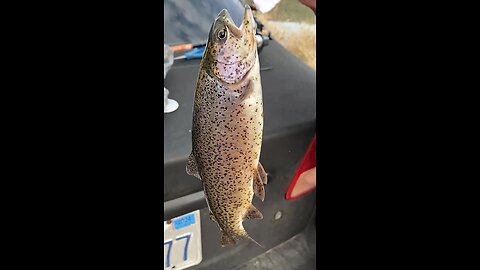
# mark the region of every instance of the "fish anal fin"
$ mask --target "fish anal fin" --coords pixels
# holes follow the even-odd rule
[[[201,178],[199,174],[197,165],[195,159],[193,155],[193,153],[191,153],[188,158],[187,161],[186,170],[187,174],[194,176],[201,180]]]
[[[250,206],[246,213],[244,217],[244,219],[263,219],[263,215],[255,206],[251,205]]]
[[[258,162],[257,170],[260,178],[262,179],[263,184],[265,184],[266,185],[268,181],[267,173],[265,172],[264,168],[260,162]]]

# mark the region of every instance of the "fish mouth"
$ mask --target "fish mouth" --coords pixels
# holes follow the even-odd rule
[[[224,19],[230,19],[228,20],[233,21],[228,11],[229,10],[224,9],[223,8],[217,16],[217,19],[223,18]]]
[[[253,13],[250,7],[251,6],[245,5],[245,10],[244,15],[241,26],[239,27],[236,26],[228,11],[226,9],[222,9],[219,14],[218,14],[216,19],[218,20],[222,20],[228,28],[232,34],[238,38],[242,38],[245,32],[246,34],[247,30],[247,28],[252,32],[254,31],[253,27],[255,23],[253,17]]]

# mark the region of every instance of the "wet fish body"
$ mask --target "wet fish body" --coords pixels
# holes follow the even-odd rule
[[[255,193],[263,202],[265,195],[264,185],[267,181],[266,173],[259,161],[261,149],[263,128],[263,106],[258,55],[255,40],[255,24],[251,9],[246,5],[242,26],[237,27],[226,10],[222,10],[215,20],[210,31],[206,50],[202,60],[197,82],[193,113],[192,136],[192,151],[187,162],[187,173],[199,178],[202,182],[210,211],[210,218],[220,226],[222,246],[234,244],[242,238],[248,238],[254,241],[245,230],[242,223],[246,219],[262,219],[264,215],[251,204]]]

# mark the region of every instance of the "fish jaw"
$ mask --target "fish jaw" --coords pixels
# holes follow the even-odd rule
[[[210,31],[206,49],[202,62],[202,66],[213,76],[226,83],[233,84],[240,82],[254,65],[257,54],[257,48],[255,38],[255,30],[256,24],[254,20],[252,11],[249,6],[246,6],[243,20],[241,26],[237,27],[226,10],[221,11],[213,23]]]
[[[237,27],[234,22],[229,13],[226,9],[221,10],[217,16],[214,22],[213,27],[216,23],[220,23],[225,25],[235,37],[240,38],[247,36],[247,38],[254,38],[256,27],[256,23],[254,19],[253,12],[250,7],[246,4],[242,22],[240,26],[241,27]]]

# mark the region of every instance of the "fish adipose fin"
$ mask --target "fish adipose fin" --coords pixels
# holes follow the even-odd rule
[[[187,160],[186,170],[187,174],[194,176],[201,180],[201,178],[199,174],[197,165],[194,158],[193,154],[190,154]]]
[[[246,213],[244,217],[244,219],[263,219],[263,215],[255,206],[251,205],[250,206]]]
[[[258,173],[260,177],[262,180],[263,184],[265,184],[266,185],[268,181],[267,173],[265,171],[261,163],[259,161],[257,168]]]

